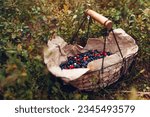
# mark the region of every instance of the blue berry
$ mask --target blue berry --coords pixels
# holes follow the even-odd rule
[[[109,56],[113,53],[107,52],[101,52],[97,50],[90,50],[84,53],[78,54],[74,56],[70,56],[68,57],[68,61],[66,63],[62,63],[60,66],[61,69],[66,69],[81,68],[86,68],[89,62],[91,62],[91,61],[103,58],[106,56]]]
[[[109,56],[113,53],[108,52],[107,51],[107,55]]]

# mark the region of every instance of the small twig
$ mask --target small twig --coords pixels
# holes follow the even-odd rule
[[[139,95],[150,95],[150,92],[135,92]],[[122,93],[132,93],[132,91],[119,91]]]

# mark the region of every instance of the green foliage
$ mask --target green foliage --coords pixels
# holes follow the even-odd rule
[[[145,71],[142,75],[143,77],[147,77],[149,68],[148,64],[149,62],[150,50],[149,46],[150,40],[150,7],[149,9],[150,4],[149,0],[86,0],[42,0],[0,0],[0,98],[5,99],[97,99],[98,96],[102,97],[102,99],[110,99],[107,97],[103,96],[100,94],[92,94],[84,92],[84,93],[77,90],[71,87],[64,89],[65,85],[61,81],[50,74],[43,62],[43,48],[47,41],[55,34],[59,35],[69,42],[73,34],[77,29],[83,18],[84,10],[90,8],[110,18],[114,23],[114,28],[122,28],[133,37],[135,38],[140,48],[139,53],[137,60],[138,63],[135,67],[138,72],[134,74],[130,74],[133,78],[139,71],[144,69]],[[95,37],[100,35],[100,30],[103,27],[95,22],[91,26],[91,31],[90,36]],[[85,35],[87,27],[85,24],[80,31],[80,36]],[[114,95],[113,99],[118,99],[118,96]],[[135,87],[139,89],[143,86],[139,85],[141,87]],[[150,84],[144,83],[148,86]],[[137,77],[141,77],[141,73],[140,75]]]

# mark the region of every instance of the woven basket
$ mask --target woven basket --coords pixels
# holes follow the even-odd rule
[[[67,44],[64,40],[60,38],[54,39],[53,40],[48,42],[48,48],[46,52],[44,54],[44,61],[47,65],[49,71],[56,76],[61,78],[62,80],[68,84],[70,84],[80,90],[91,91],[99,88],[103,88],[110,85],[118,80],[121,76],[126,74],[131,64],[134,60],[137,54],[138,48],[136,44],[134,39],[127,34],[121,29],[120,29],[113,31],[112,28],[112,22],[103,16],[91,10],[86,10],[86,14],[105,26],[111,33],[110,36],[108,33],[108,40],[109,42],[107,47],[105,49],[106,43],[106,37],[103,41],[95,38],[87,42],[87,44],[83,50],[80,48],[76,48],[76,54],[74,50],[73,52],[75,46],[73,45],[67,45]],[[73,79],[69,78],[69,76],[67,76],[67,73],[74,73],[70,71],[72,70],[65,71],[61,70],[59,66],[62,63],[67,60],[67,57],[71,55],[73,56],[80,53],[85,52],[92,49],[96,49],[100,51],[104,50],[109,51],[115,55],[117,52],[117,55],[121,55],[122,59],[119,59],[119,62],[112,62],[114,64],[109,64],[105,66],[106,65],[101,64],[102,66],[97,67],[97,69],[95,70],[90,69],[86,71],[87,68],[84,69],[80,76]],[[124,53],[129,51],[131,51],[126,49],[126,47],[131,47],[131,50],[136,49],[134,51],[124,56],[123,57],[122,52]],[[80,72],[79,68],[74,75],[74,77]],[[115,34],[117,34],[118,42],[117,41]],[[65,51],[65,48],[67,48],[67,51]],[[91,46],[89,42],[93,43],[91,44]],[[115,61],[115,59],[111,59],[113,60]],[[100,61],[100,62],[104,63],[101,61]],[[118,45],[120,44],[121,46]],[[128,46],[123,46],[126,45]],[[132,47],[133,44],[133,49]],[[105,60],[104,58],[103,61]],[[110,62],[105,62],[108,63]],[[70,80],[65,80],[68,79]]]

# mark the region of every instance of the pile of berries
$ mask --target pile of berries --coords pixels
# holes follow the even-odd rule
[[[74,56],[70,56],[68,57],[68,61],[65,63],[63,63],[60,65],[61,69],[67,69],[82,68],[86,68],[88,63],[94,60],[100,59],[107,56],[109,56],[113,53],[107,52],[101,52],[97,50],[90,50],[84,53],[78,54]]]

